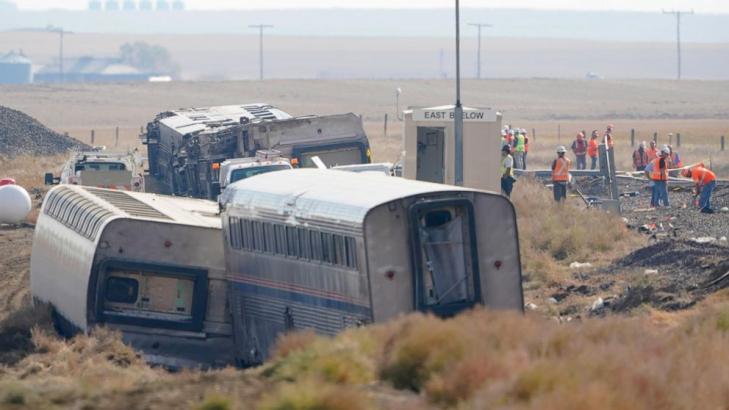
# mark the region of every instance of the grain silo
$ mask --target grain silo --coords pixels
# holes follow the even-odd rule
[[[134,0],[124,0],[123,5],[123,10],[128,11],[133,11],[137,10],[137,2]]]
[[[139,5],[139,10],[145,11],[149,11],[153,10],[153,1],[151,0],[140,0]]]
[[[20,52],[18,53],[12,51],[7,54],[0,57],[0,84],[28,84],[33,82],[32,64],[31,61]]]
[[[176,11],[184,11],[185,9],[185,2],[182,0],[174,0],[172,3],[172,9]]]
[[[100,0],[90,0],[88,3],[88,10],[93,11],[98,11],[102,10],[102,1]]]
[[[118,11],[119,9],[119,2],[116,0],[106,0],[105,5],[105,10],[108,11]]]
[[[166,0],[157,0],[156,3],[156,10],[161,11],[166,11],[170,10],[170,5],[168,1]]]

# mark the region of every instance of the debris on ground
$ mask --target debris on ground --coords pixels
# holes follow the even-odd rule
[[[46,127],[33,118],[19,111],[0,106],[0,155],[8,157],[15,157],[21,155],[52,155],[64,153],[73,149],[89,149],[87,145],[70,137],[60,134]]]

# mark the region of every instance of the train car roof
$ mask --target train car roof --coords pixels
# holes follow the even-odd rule
[[[237,182],[228,187],[224,193],[223,202],[231,206],[261,210],[276,211],[280,213],[292,212],[295,217],[304,217],[310,219],[325,219],[343,222],[362,223],[370,210],[378,206],[398,199],[427,194],[455,192],[480,192],[472,189],[410,180],[382,175],[362,174],[336,170],[298,169],[263,174]]]
[[[258,120],[273,120],[292,119],[291,115],[271,105],[258,103],[260,104],[235,105],[208,107],[181,109],[170,111],[170,116],[160,120],[160,122],[170,128],[175,130],[181,134],[186,134],[205,130],[216,131],[226,127],[240,124],[240,118],[246,118],[251,121]]]
[[[217,203],[210,201],[153,194],[113,190],[74,185],[61,185],[48,192],[48,203],[54,197],[66,197],[68,201],[80,203],[85,207],[91,202],[96,209],[100,208],[106,211],[105,219],[112,219],[121,218],[171,223],[206,228],[221,229],[221,225]]]

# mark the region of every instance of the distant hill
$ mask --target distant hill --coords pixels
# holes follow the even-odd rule
[[[103,12],[99,11],[4,11],[0,0],[0,30],[45,27],[50,24],[77,32],[157,34],[191,34],[212,33],[231,34],[250,33],[249,24],[274,24],[271,34],[288,36],[453,37],[453,11],[449,9],[395,10],[318,9],[284,10],[206,11],[173,12],[131,11]],[[675,41],[675,19],[660,12],[615,12],[559,11],[504,9],[463,9],[463,22],[486,22],[495,25],[484,32],[488,36],[520,38],[554,38],[584,40],[641,42]],[[729,42],[729,15],[698,14],[684,17],[683,36],[686,42],[716,43]],[[476,31],[473,27],[464,26],[464,36],[474,36]]]

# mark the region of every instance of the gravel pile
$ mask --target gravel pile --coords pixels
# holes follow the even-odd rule
[[[21,155],[51,155],[63,153],[76,148],[88,149],[88,146],[72,138],[64,136],[49,129],[33,118],[19,111],[0,106],[0,156],[13,157]]]

